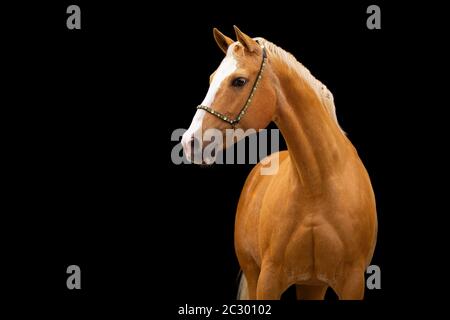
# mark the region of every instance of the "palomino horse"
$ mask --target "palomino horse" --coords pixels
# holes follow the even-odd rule
[[[337,123],[332,93],[289,53],[262,38],[251,38],[235,27],[236,42],[214,29],[214,37],[219,47],[226,55],[219,67],[212,76],[209,90],[182,139],[183,148],[188,160],[194,148],[205,148],[193,142],[193,136],[211,128],[225,130],[230,128],[263,129],[272,121],[278,126],[287,143],[288,150],[270,155],[279,158],[279,169],[275,175],[260,175],[261,162],[254,168],[248,177],[242,191],[237,210],[235,229],[235,249],[243,274],[241,279],[239,299],[279,299],[287,288],[295,284],[298,299],[323,299],[328,287],[332,288],[340,299],[363,299],[365,284],[364,273],[372,258],[376,242],[377,224],[375,200],[369,176],[355,149]]]

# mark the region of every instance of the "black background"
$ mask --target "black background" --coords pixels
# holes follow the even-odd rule
[[[421,159],[416,148],[433,148],[418,137],[416,110],[422,101],[416,96],[413,103],[406,102],[405,92],[418,93],[409,83],[416,74],[412,72],[418,51],[429,41],[424,24],[413,22],[440,9],[400,5],[396,7],[378,1],[382,11],[382,30],[367,30],[366,23],[368,2],[339,4],[320,1],[313,5],[300,2],[198,3],[180,4],[169,2],[162,5],[76,1],[82,12],[82,30],[67,30],[65,10],[71,2],[19,4],[3,12],[9,19],[5,22],[7,82],[4,88],[9,107],[5,118],[5,141],[8,179],[4,195],[7,200],[4,249],[7,253],[5,279],[11,297],[29,296],[34,301],[51,301],[72,311],[101,306],[99,310],[111,310],[132,303],[150,314],[156,304],[170,316],[176,315],[177,305],[232,302],[236,295],[238,266],[233,247],[234,214],[240,192],[251,165],[218,165],[208,168],[171,164],[170,152],[175,143],[169,140],[175,128],[187,128],[198,105],[206,94],[209,76],[224,57],[212,38],[213,26],[234,39],[232,24],[252,36],[262,36],[290,52],[333,92],[340,124],[356,147],[370,174],[377,198],[379,233],[373,264],[380,265],[382,272],[382,290],[366,290],[366,302],[348,307],[365,312],[391,303],[435,297],[419,287],[424,284],[423,267],[433,266],[433,252],[419,240],[424,237],[413,224],[423,208],[432,211],[415,185],[425,174],[415,166]],[[80,265],[82,272],[82,291],[69,291],[66,287],[66,267],[71,264]],[[324,305],[291,303],[280,306],[279,312],[315,312]],[[334,312],[348,309],[334,304],[326,304]],[[292,301],[293,295],[289,292],[282,298]],[[422,129],[428,124],[424,115]]]

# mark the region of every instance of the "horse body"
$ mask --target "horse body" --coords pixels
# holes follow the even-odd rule
[[[319,289],[308,286],[330,286],[344,299],[361,297],[364,284],[364,272],[372,257],[375,243],[376,229],[375,205],[373,195],[361,200],[361,194],[372,194],[369,180],[361,181],[355,185],[345,186],[346,176],[354,173],[343,173],[343,177],[330,179],[317,195],[313,194],[302,185],[295,182],[296,171],[288,152],[280,152],[280,166],[277,175],[265,176],[259,174],[261,164],[257,165],[250,174],[244,186],[237,210],[235,229],[235,247],[239,262],[246,278],[248,289],[248,296],[240,298],[255,299],[276,299],[292,284],[299,284],[298,291]],[[352,281],[351,276],[356,276],[356,284],[343,291],[347,281]],[[348,171],[355,170],[349,166]],[[323,295],[315,298],[323,298],[325,289]]]
[[[318,288],[305,286],[321,286],[319,298],[325,294],[326,287],[331,286],[341,299],[362,298],[364,291],[364,272],[372,257],[376,236],[376,214],[374,197],[369,177],[355,149],[332,117],[326,103],[332,103],[331,94],[300,64],[294,73],[284,60],[278,62],[273,56],[272,69],[277,76],[280,90],[277,111],[274,120],[285,138],[289,152],[271,156],[280,156],[281,163],[277,174],[268,177],[258,174],[260,165],[254,168],[246,183],[238,206],[235,230],[236,253],[247,280],[249,298],[276,299],[292,284],[303,285],[298,287],[298,295],[302,296],[302,289],[316,292]]]
[[[223,64],[217,69],[222,78],[214,78],[206,99],[198,109],[190,128],[183,137],[183,146],[188,157],[195,150],[194,133],[213,128],[224,130],[231,125],[243,128],[265,128],[271,120],[277,125],[286,141],[289,150],[273,154],[269,157],[279,157],[279,168],[275,175],[261,175],[262,162],[253,169],[246,181],[237,208],[235,228],[235,246],[238,259],[243,272],[240,289],[240,298],[255,299],[279,299],[284,291],[293,284],[297,285],[297,296],[301,299],[323,299],[327,288],[331,287],[341,299],[363,299],[365,285],[364,273],[372,257],[376,241],[377,227],[375,199],[368,174],[355,149],[338,125],[332,96],[326,87],[312,76],[309,71],[290,54],[262,38],[252,39],[236,28],[237,43],[214,29],[214,34],[217,44],[233,62],[233,70]],[[245,86],[249,78],[259,79],[252,88]],[[238,114],[239,121],[232,122],[225,120]],[[265,64],[267,49],[267,65],[262,76],[261,71]],[[250,101],[255,105],[248,108]]]

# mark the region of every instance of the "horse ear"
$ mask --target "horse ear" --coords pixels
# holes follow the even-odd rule
[[[256,51],[256,50],[259,46],[257,42],[253,39],[247,35],[240,31],[238,27],[234,25],[234,27],[233,25],[235,31],[237,40],[249,51],[252,52]]]
[[[213,31],[214,38],[217,44],[222,51],[226,54],[228,48],[234,41],[230,38],[221,33],[217,28],[214,28]]]

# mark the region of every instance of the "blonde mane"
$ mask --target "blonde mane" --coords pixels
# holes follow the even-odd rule
[[[277,57],[282,61],[292,70],[298,73],[300,76],[311,84],[311,87],[321,99],[327,111],[330,116],[335,122],[344,135],[345,133],[340,126],[337,119],[336,112],[333,95],[329,89],[321,82],[313,76],[309,70],[302,64],[290,53],[281,48],[269,41],[263,38],[259,37],[254,39],[259,41],[259,43],[263,44],[269,53]]]

